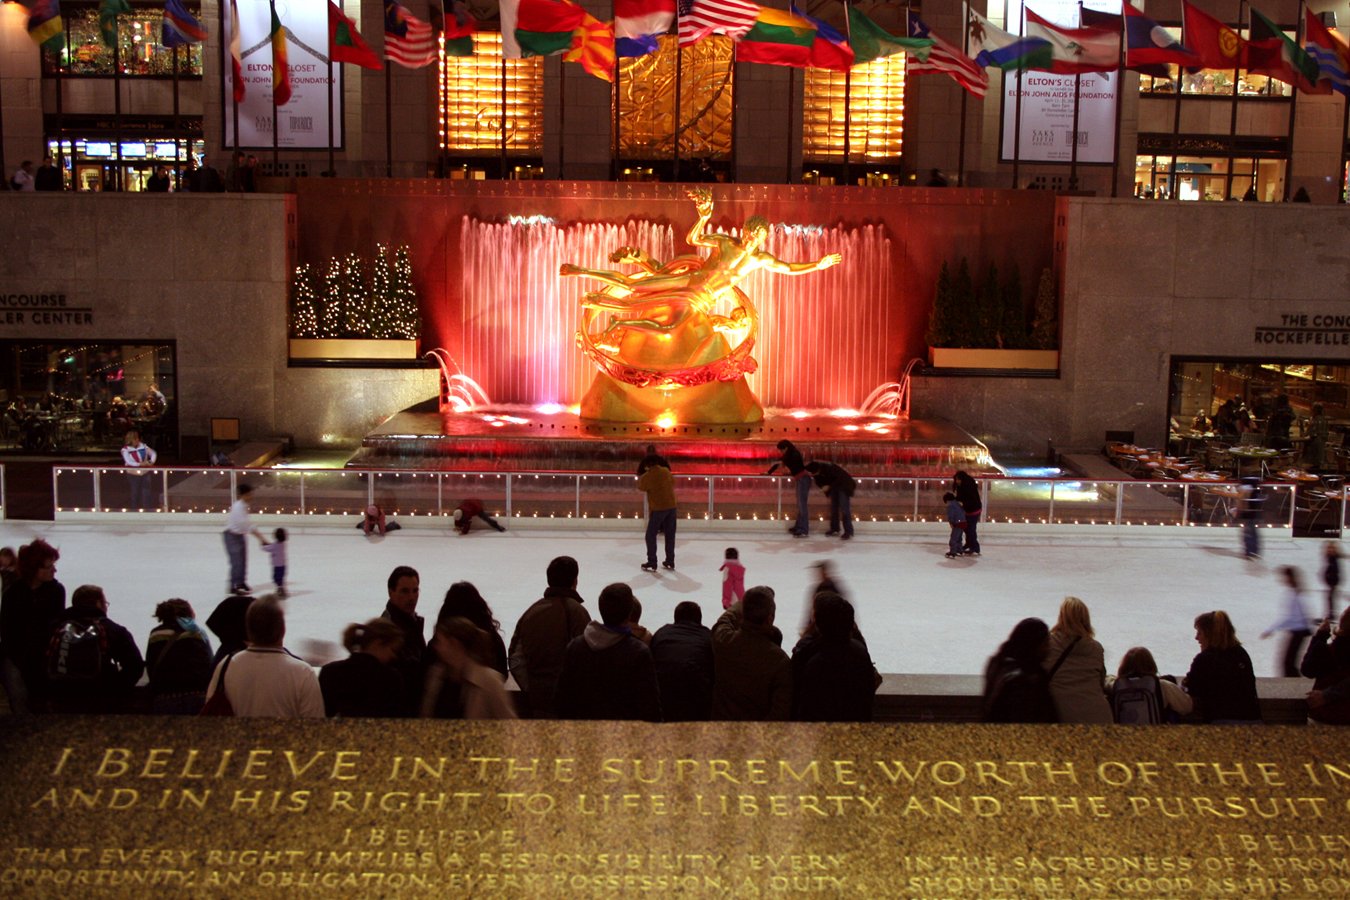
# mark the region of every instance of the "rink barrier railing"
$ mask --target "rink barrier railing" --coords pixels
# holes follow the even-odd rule
[[[449,517],[463,498],[480,498],[490,515],[514,518],[626,519],[646,517],[645,501],[633,474],[553,471],[478,472],[286,468],[232,469],[189,467],[149,468],[62,466],[53,468],[53,488],[57,513],[224,513],[245,481],[253,487],[252,512],[263,514],[361,516],[368,505],[377,504],[388,514],[404,517]],[[982,522],[1083,525],[1155,525],[1227,527],[1236,526],[1234,485],[1170,481],[1112,480],[1074,478],[978,477],[984,505]],[[675,474],[676,494],[682,519],[783,521],[795,519],[795,494],[791,479],[775,475]],[[945,522],[943,493],[951,489],[949,477],[865,477],[859,478],[851,509],[857,522]],[[1347,514],[1345,497],[1334,499],[1292,484],[1267,482],[1263,527],[1292,528],[1299,513],[1344,531]],[[828,499],[813,489],[810,512],[817,520],[828,513]],[[133,479],[144,480],[141,506],[133,509]]]

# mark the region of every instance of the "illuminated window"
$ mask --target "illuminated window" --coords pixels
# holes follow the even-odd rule
[[[160,44],[162,29],[162,7],[155,9],[136,7],[131,13],[118,16],[118,60],[122,76],[172,76],[174,69],[174,51]],[[103,43],[99,26],[98,4],[65,2],[60,6],[67,29],[67,49],[62,53],[63,75],[113,76],[113,50]],[[178,50],[178,74],[183,77],[200,77],[202,72],[202,44],[192,44]],[[43,53],[43,63],[46,74],[55,75],[56,54]],[[189,12],[200,19],[200,8],[190,4]]]
[[[1180,74],[1183,95],[1211,95],[1231,97],[1233,92],[1233,70],[1215,70],[1208,69]],[[1238,98],[1275,97],[1287,97],[1292,95],[1294,89],[1289,85],[1267,76],[1240,70],[1238,74]],[[1169,94],[1175,92],[1179,66],[1168,64],[1168,77],[1157,77],[1140,73],[1140,94]],[[1181,29],[1176,26],[1163,29],[1175,40],[1181,41]]]
[[[514,60],[502,60],[500,34],[478,32],[473,35],[474,55],[467,57],[444,56],[441,72],[440,141],[442,149],[452,153],[500,153],[504,139],[507,154],[519,156],[540,156],[543,146],[543,59],[538,57]]]
[[[847,152],[848,162],[874,163],[899,159],[902,153],[905,74],[905,54],[893,54],[853,68],[850,73],[819,69],[806,69],[803,123],[803,157],[805,162],[842,162]],[[845,134],[846,107],[848,114],[848,128]]]
[[[662,35],[657,52],[640,57],[619,60],[617,154],[622,159],[661,160],[674,158],[674,134],[679,133],[679,157],[722,160],[730,157],[732,141],[734,71],[731,40],[717,35],[680,50],[675,35]],[[679,122],[675,123],[676,53],[681,55],[679,70]]]
[[[1278,201],[1283,199],[1286,164],[1283,159],[1215,156],[1178,156],[1174,167],[1171,156],[1136,156],[1135,183],[1135,196],[1142,199],[1170,199],[1174,196],[1171,181],[1174,176],[1176,197],[1182,200],[1215,201],[1253,199],[1264,201]]]

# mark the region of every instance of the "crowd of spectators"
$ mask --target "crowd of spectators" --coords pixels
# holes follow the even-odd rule
[[[828,566],[822,566],[799,638],[789,650],[778,623],[775,593],[769,586],[751,586],[708,627],[697,602],[683,601],[654,633],[640,624],[642,606],[627,583],[610,583],[596,597],[596,619],[578,593],[579,565],[563,555],[548,563],[542,596],[523,613],[507,640],[489,604],[473,584],[456,581],[445,593],[427,642],[426,619],[419,614],[420,576],[411,566],[396,566],[386,579],[387,603],[377,617],[347,626],[341,640],[350,656],[316,669],[286,649],[285,603],[275,595],[231,594],[199,626],[191,603],[178,597],[158,603],[143,658],[131,631],[109,617],[110,601],[98,585],[81,585],[69,597],[56,575],[58,550],[39,538],[15,552],[0,549],[0,673],[12,712],[206,714],[282,717],[572,718],[579,719],[871,722],[874,698],[881,681],[854,613]],[[992,722],[1138,723],[1192,721],[1211,723],[1260,722],[1261,713],[1252,663],[1225,611],[1204,612],[1194,621],[1199,652],[1182,680],[1161,674],[1147,647],[1130,648],[1111,677],[1085,602],[1068,596],[1053,627],[1034,617],[1020,621],[987,662],[982,717]],[[1347,610],[1334,632],[1330,619],[1320,622],[1301,661],[1301,675],[1316,680],[1307,700],[1311,718],[1330,724],[1350,723],[1350,615]],[[508,677],[520,688],[514,696],[507,691]]]

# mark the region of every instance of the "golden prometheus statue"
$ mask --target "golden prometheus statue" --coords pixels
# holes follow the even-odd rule
[[[840,263],[842,257],[834,252],[814,262],[788,263],[761,249],[769,233],[769,222],[759,215],[750,217],[743,226],[741,239],[704,232],[714,209],[710,191],[697,187],[686,192],[700,214],[685,239],[691,246],[709,248],[708,256],[684,255],[662,264],[637,247],[621,247],[609,256],[613,263],[638,265],[639,271],[629,274],[562,264],[560,275],[589,277],[605,286],[582,297],[583,320],[576,342],[600,372],[581,403],[580,417],[604,421],[657,423],[665,427],[678,423],[754,423],[763,419],[763,409],[744,378],[758,367],[752,355],[759,316],[749,297],[736,284],[758,269],[791,275],[819,271]],[[715,314],[714,309],[725,297],[735,302],[728,315]],[[602,317],[609,322],[599,333],[591,330]]]

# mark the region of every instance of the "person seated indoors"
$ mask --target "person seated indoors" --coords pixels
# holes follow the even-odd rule
[[[212,651],[209,640],[195,620],[194,610],[188,601],[176,598],[160,602],[153,613],[160,624],[150,632],[147,642],[146,660],[151,696],[151,712],[158,714],[194,715],[200,712],[205,700],[205,693],[213,668]]]
[[[325,712],[328,717],[398,717],[408,715],[407,696],[402,675],[394,665],[403,644],[403,630],[389,620],[377,618],[362,624],[350,623],[343,632],[342,641],[350,656],[323,666],[319,674],[319,683],[323,697]]]
[[[400,525],[395,521],[388,520],[385,512],[379,505],[371,504],[365,510],[362,522],[357,527],[362,529],[367,538],[373,533],[382,536],[391,531],[401,529]]]
[[[1146,724],[1175,723],[1191,713],[1194,705],[1192,698],[1177,685],[1174,676],[1159,676],[1156,662],[1151,652],[1146,647],[1133,647],[1126,651],[1120,662],[1117,674],[1109,681],[1107,689],[1111,704],[1114,721],[1118,724]]]

